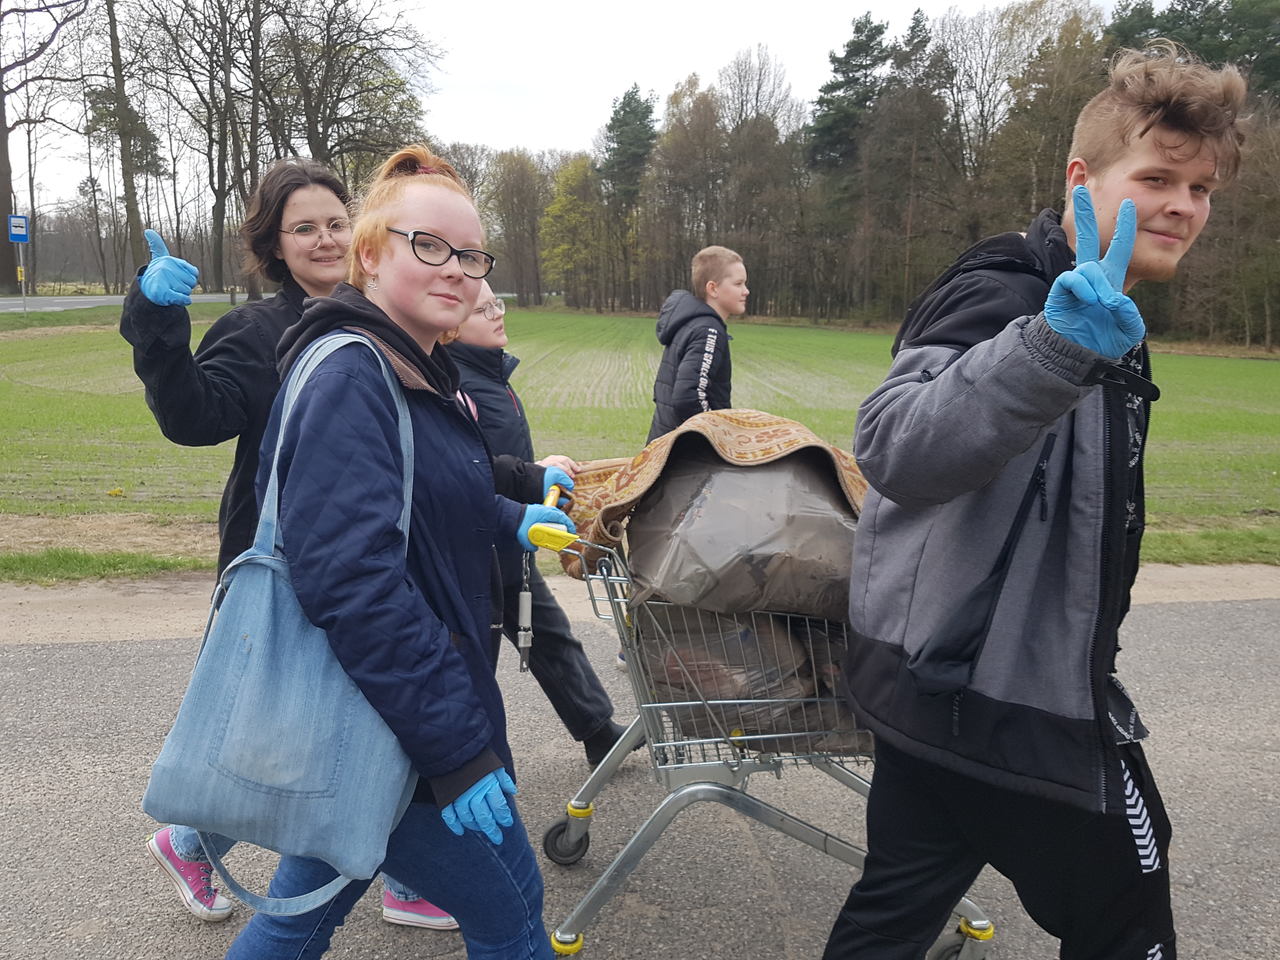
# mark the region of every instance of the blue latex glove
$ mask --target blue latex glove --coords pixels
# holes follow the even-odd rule
[[[1052,329],[1074,342],[1108,358],[1119,359],[1145,337],[1145,324],[1135,303],[1122,292],[1136,237],[1136,208],[1131,200],[1125,199],[1119,208],[1114,232],[1105,257],[1099,258],[1099,235],[1090,194],[1085,186],[1076,186],[1072,194],[1076,233],[1076,269],[1059,275],[1052,286],[1044,308],[1045,319]]]
[[[561,468],[553,466],[547,466],[544,473],[543,494],[544,501],[549,493],[552,485],[558,486],[565,491],[572,491],[574,487],[574,480]],[[560,497],[557,504],[562,507],[568,505],[570,498]]]
[[[517,794],[517,788],[505,770],[501,768],[485,775],[456,799],[441,809],[441,816],[447,827],[457,836],[462,836],[465,829],[481,832],[495,845],[500,845],[504,839],[500,826],[510,827],[515,821],[505,796]]]
[[[156,231],[148,229],[143,232],[152,256],[139,281],[141,292],[153,303],[161,306],[188,305],[192,303],[191,295],[199,276],[198,268],[186,261],[169,255],[166,244]]]
[[[561,524],[569,531],[576,533],[576,527],[571,519],[559,509],[540,504],[531,504],[526,506],[524,515],[517,532],[517,538],[520,544],[526,551],[533,552],[538,549],[528,538],[529,527],[537,523]]]

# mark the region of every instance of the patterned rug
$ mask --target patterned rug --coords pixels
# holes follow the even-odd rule
[[[676,440],[686,434],[699,434],[708,440],[715,453],[728,463],[747,466],[770,463],[804,448],[817,448],[828,455],[842,490],[856,516],[860,512],[867,485],[851,454],[821,440],[801,423],[760,411],[742,408],[711,411],[694,416],[677,429],[652,441],[637,456],[586,462],[575,478],[574,498],[569,512],[583,541],[616,548],[622,539],[626,520],[635,504],[659,479]],[[581,561],[577,556],[561,553],[561,563],[569,575],[582,580]],[[594,567],[597,551],[584,550],[587,562]]]

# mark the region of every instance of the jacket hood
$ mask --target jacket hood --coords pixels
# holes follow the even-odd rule
[[[508,380],[520,362],[518,358],[497,347],[487,348],[464,343],[456,340],[447,345],[445,349],[457,364],[469,367],[492,378],[497,378],[504,382]]]
[[[1075,256],[1061,223],[1061,214],[1052,209],[1044,209],[1028,227],[1026,241],[1029,251],[1039,264],[1042,273],[1050,282],[1063,272],[1073,268]]]
[[[1052,209],[1044,209],[1032,222],[1025,233],[1009,232],[987,237],[965,251],[917,297],[909,307],[891,349],[895,356],[901,347],[912,342],[924,332],[929,319],[921,313],[921,308],[940,289],[962,274],[979,271],[990,270],[1027,274],[1049,284],[1061,273],[1074,267],[1074,256],[1061,225],[1061,215]]]
[[[670,344],[679,329],[696,318],[710,318],[723,325],[723,321],[717,312],[706,303],[684,289],[672,292],[662,306],[656,328],[657,339],[663,346]]]
[[[445,397],[453,397],[458,389],[458,376],[456,366],[445,350],[437,350],[429,354],[404,330],[359,291],[346,283],[339,283],[330,297],[311,298],[305,301],[303,316],[283,333],[277,349],[278,369],[283,383],[292,364],[310,343],[337,329],[356,328],[370,334],[388,347],[409,367],[416,371],[431,389]]]

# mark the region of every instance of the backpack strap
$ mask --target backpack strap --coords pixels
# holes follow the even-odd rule
[[[963,274],[989,269],[1030,274],[1048,280],[1042,268],[1027,254],[1026,239],[1021,233],[1010,232],[983,239],[966,250],[909,305],[891,348],[891,355],[896,356],[902,346],[921,334],[926,328],[916,319],[922,307],[939,290]]]

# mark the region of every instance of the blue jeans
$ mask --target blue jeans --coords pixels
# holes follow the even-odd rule
[[[175,853],[184,860],[195,862],[207,862],[207,858],[198,838],[197,831],[190,827],[176,824],[171,826],[170,841]],[[402,901],[412,901],[420,899],[419,895],[413,890],[389,876],[383,875],[384,883],[396,898]],[[220,856],[225,856],[236,841],[215,834],[215,852]]]
[[[498,846],[470,829],[458,838],[444,824],[437,806],[413,802],[391,837],[383,869],[409,883],[426,899],[453,915],[459,923],[470,960],[553,960],[554,955],[542,922],[543,886],[536,860],[518,812],[513,826],[504,830],[504,842]],[[326,953],[333,933],[372,881],[353,881],[327,905],[293,918],[255,914],[227,952],[225,960],[313,960]],[[332,879],[336,873],[328,865],[310,858],[284,857],[270,885],[270,895],[280,897],[299,895]]]
[[[196,830],[191,826],[171,825],[170,841],[175,853],[184,860],[194,862],[208,862],[208,858],[203,849]],[[220,857],[225,855],[234,844],[234,840],[218,835],[213,835],[215,839],[215,851]]]

